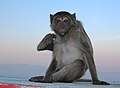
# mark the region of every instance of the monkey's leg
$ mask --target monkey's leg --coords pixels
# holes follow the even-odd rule
[[[40,82],[37,80],[43,80],[44,76],[33,76],[35,77],[31,77],[29,80],[29,81],[34,82]],[[77,79],[76,82],[92,82],[92,80],[90,79]]]
[[[52,75],[51,79],[52,79],[53,82],[72,82],[77,79],[78,79],[84,75],[85,71],[86,71],[84,62],[83,61],[78,59],[79,60],[76,60],[70,64],[68,65],[67,65],[60,70],[53,74]]]
[[[45,76],[36,76],[29,79],[29,81],[34,82],[42,82],[47,83],[52,82],[51,77],[51,75],[55,72],[56,66],[57,63],[55,59],[53,59],[49,67],[46,72]]]

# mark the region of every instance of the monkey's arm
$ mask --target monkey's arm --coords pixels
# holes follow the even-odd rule
[[[42,40],[37,47],[37,49],[38,51],[47,50],[53,51],[54,44],[53,43],[55,36],[54,34],[50,34],[50,33],[46,35]]]
[[[92,81],[94,85],[111,85],[109,83],[104,81],[100,81],[97,74],[96,68],[93,57],[89,52],[86,52],[86,58],[88,63],[89,69],[92,79]]]
[[[100,81],[97,74],[96,67],[94,61],[93,54],[93,50],[91,42],[83,27],[81,29],[82,31],[81,32],[82,36],[80,37],[80,41],[83,41],[81,43],[81,47],[83,51],[84,55],[85,60],[86,59],[89,69],[92,79],[93,84],[98,85],[110,85],[110,84],[104,81]]]
[[[83,46],[85,50],[84,51],[85,56],[84,54],[84,56],[88,64],[89,69],[92,79],[93,84],[96,85],[110,85],[110,84],[104,81],[100,81],[97,74],[96,67],[94,61],[93,55],[90,50],[89,48],[88,50],[88,47]],[[87,45],[89,44],[84,44]]]

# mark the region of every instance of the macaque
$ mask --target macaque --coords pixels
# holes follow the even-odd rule
[[[40,43],[37,48],[39,51],[44,50],[49,50],[53,52],[53,56],[50,65],[47,70],[45,76],[38,76],[30,78],[29,80],[33,82],[42,82],[46,83],[51,82],[71,82],[75,81],[79,79],[84,75],[87,70],[88,69],[89,69],[92,79],[92,84],[97,85],[108,85],[110,84],[104,81],[100,81],[97,74],[96,67],[94,61],[93,54],[93,50],[91,42],[88,36],[83,27],[81,22],[77,20],[76,19],[75,12],[74,14],[70,14],[70,13],[65,11],[61,11],[59,12],[58,12],[53,15],[50,14],[50,18],[51,28],[55,33],[56,34],[47,34]]]

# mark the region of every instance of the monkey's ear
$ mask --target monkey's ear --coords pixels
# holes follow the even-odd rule
[[[50,14],[50,22],[52,25],[53,17],[54,15]]]
[[[73,16],[72,17],[76,20],[76,13],[75,13],[71,15]]]

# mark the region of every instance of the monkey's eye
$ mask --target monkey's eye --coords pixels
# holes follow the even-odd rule
[[[62,20],[66,23],[68,23],[69,20],[67,19]]]
[[[56,22],[61,22],[61,19],[56,19]]]

